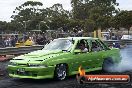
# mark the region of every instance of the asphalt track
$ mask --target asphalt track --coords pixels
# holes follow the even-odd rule
[[[78,84],[76,78],[76,76],[71,76],[69,77],[65,80],[61,81],[57,81],[53,79],[43,79],[39,80],[25,79],[11,78],[8,76],[8,72],[7,72],[6,68],[8,64],[8,61],[4,61],[6,62],[0,62],[0,88],[132,88],[132,81],[128,82],[130,83],[111,84],[113,83],[101,84]],[[132,79],[132,70],[127,71],[123,72],[106,73],[100,70],[101,71],[97,71],[86,73],[89,74],[129,74],[131,79]],[[127,48],[121,50],[121,54],[122,52],[125,58],[130,58],[131,60],[132,56],[132,46],[130,46],[126,47]]]

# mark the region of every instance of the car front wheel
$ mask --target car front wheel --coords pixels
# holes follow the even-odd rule
[[[67,74],[67,69],[65,64],[60,64],[56,66],[55,73],[55,78],[58,80],[64,80],[66,78]]]

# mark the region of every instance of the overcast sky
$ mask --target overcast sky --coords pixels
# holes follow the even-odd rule
[[[13,13],[13,12],[17,6],[19,6],[25,2],[29,0],[0,0],[0,21],[10,21],[11,19],[10,18]],[[72,10],[71,9],[70,1],[72,0],[31,0],[34,1],[39,1],[43,3],[44,9],[46,7],[50,7],[54,4],[59,3],[63,4],[64,9],[68,10]],[[117,1],[119,4],[119,8],[122,10],[132,10],[132,0],[117,0]]]

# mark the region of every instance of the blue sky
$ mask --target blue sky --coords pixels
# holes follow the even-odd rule
[[[17,6],[21,5],[22,4],[27,1],[29,0],[0,0],[0,21],[10,21],[11,19],[10,18],[13,13],[13,12]],[[71,0],[33,0],[35,1],[39,1],[43,3],[44,8],[47,7],[49,7],[56,3],[60,3],[63,4],[64,9],[71,10],[70,1]],[[119,8],[122,10],[132,10],[132,0],[117,0],[117,1],[119,4]]]

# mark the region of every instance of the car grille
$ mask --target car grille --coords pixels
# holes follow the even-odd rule
[[[16,64],[19,66],[28,66],[28,64]]]
[[[10,71],[10,74],[22,76],[28,76],[37,77],[37,72],[23,71],[25,72],[14,71]]]

